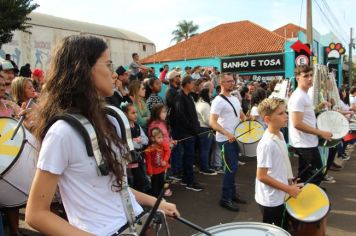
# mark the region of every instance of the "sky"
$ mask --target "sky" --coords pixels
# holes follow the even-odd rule
[[[270,30],[276,29],[288,23],[293,23],[302,27],[306,26],[306,0],[153,0],[149,1],[144,0],[33,0],[41,6],[34,11],[56,16],[129,30],[144,36],[154,42],[158,51],[174,45],[172,33],[179,21],[185,20],[192,21],[199,26],[198,34],[223,23],[246,20],[254,22]],[[313,0],[313,27],[323,34],[334,32],[344,45],[348,44],[350,39],[350,28],[353,27],[356,31],[356,0]]]

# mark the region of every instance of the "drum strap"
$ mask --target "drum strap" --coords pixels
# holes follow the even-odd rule
[[[238,115],[235,108],[232,103],[231,103],[227,97],[222,94],[218,95],[220,96],[230,104],[233,109],[234,112],[236,117],[238,117]]]
[[[46,134],[49,129],[55,122],[59,120],[63,120],[75,129],[84,139],[85,147],[86,145],[87,155],[90,157],[94,157],[97,165],[97,172],[99,176],[108,175],[109,171],[106,166],[100,151],[95,131],[93,127],[89,121],[85,117],[80,114],[71,114],[67,113],[67,114],[58,115],[53,118],[48,124],[45,129]]]
[[[77,130],[84,139],[85,144],[88,156],[94,156],[97,166],[97,171],[99,176],[104,175],[108,175],[109,170],[105,166],[98,144],[97,138],[93,127],[89,121],[83,116],[79,114],[63,114],[55,117],[50,121],[45,130],[47,131],[56,121],[60,120],[64,120],[76,130]],[[129,228],[131,232],[136,232],[135,225],[135,214],[133,208],[132,203],[129,192],[129,187],[127,181],[123,181],[123,185],[121,191],[119,192],[121,197],[122,202],[124,211],[128,221]]]
[[[287,171],[288,180],[293,178],[293,175],[290,161],[288,153],[288,150],[286,144],[278,137],[274,134],[271,134],[271,137],[276,143],[282,153],[283,162]]]

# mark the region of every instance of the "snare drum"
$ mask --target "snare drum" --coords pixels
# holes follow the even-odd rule
[[[36,170],[36,164],[38,155],[38,151],[36,149],[36,142],[34,137],[21,125],[13,140],[10,140],[14,130],[18,123],[18,121],[12,118],[0,117],[0,206],[9,207],[14,207],[24,205],[27,201],[28,196],[33,178]]]
[[[290,236],[290,234],[286,231],[274,225],[262,223],[254,222],[238,222],[234,223],[232,223],[222,224],[205,229],[209,232],[213,234],[211,235],[218,236],[273,236]],[[206,234],[199,233],[194,235],[196,236],[202,236]]]
[[[302,190],[295,200],[293,197],[286,201],[286,209],[289,215],[292,217],[289,231],[294,235],[314,235],[316,236],[321,235],[325,235],[326,229],[326,216],[329,211],[330,207],[330,203],[327,195],[322,189],[317,186],[313,184],[306,184],[302,189]]]
[[[332,147],[336,146],[341,140],[344,136],[348,134],[349,130],[349,123],[345,116],[344,117],[341,113],[334,111],[326,111],[317,116],[317,125],[318,129],[325,131],[328,131],[332,133],[332,141],[325,141],[324,139],[320,139],[319,142],[319,146],[323,146]]]
[[[256,155],[256,151],[258,143],[262,137],[264,133],[265,129],[263,125],[260,122],[256,121],[246,121],[239,123],[235,130],[235,134],[234,134],[237,139],[241,154],[248,157],[255,157]]]

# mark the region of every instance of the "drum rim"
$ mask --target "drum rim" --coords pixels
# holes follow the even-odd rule
[[[20,129],[23,134],[24,139],[23,140],[18,154],[17,155],[8,167],[1,173],[0,172],[0,176],[5,176],[8,171],[10,171],[17,161],[18,159],[21,155],[25,145],[26,141],[26,134],[23,126],[21,125],[18,131],[19,133]],[[6,118],[4,119],[10,119],[16,121],[18,123],[19,121],[14,118],[10,117],[6,117],[0,116],[0,119]]]
[[[319,128],[320,125],[318,125],[320,122],[321,118],[318,117],[323,116],[325,116],[325,114],[330,113],[336,114],[337,116],[342,117],[343,120],[347,122],[346,123],[350,124],[349,123],[349,122],[346,118],[345,116],[340,113],[336,111],[330,110],[322,112],[317,116],[317,127]],[[349,130],[349,128],[347,132],[343,137],[336,139],[332,139],[335,140],[339,140],[343,139],[344,136],[348,134]]]
[[[241,144],[245,144],[247,145],[249,144],[253,144],[257,143],[261,140],[263,135],[262,134],[261,138],[260,138],[256,141],[255,142],[247,143],[242,142],[237,138],[236,137],[237,142],[240,142]],[[241,121],[243,122],[239,122],[239,124],[235,127],[234,131],[236,131],[236,128],[241,124],[245,122],[249,122],[247,121]],[[256,122],[260,124],[263,129],[263,126],[259,121],[255,120],[252,121],[255,122]],[[265,132],[265,129],[264,130]]]
[[[328,196],[324,190],[318,186],[314,184],[310,183],[309,183],[305,186],[309,185],[313,185],[317,187],[319,187],[318,188],[328,200],[329,202],[328,208],[325,215],[319,218],[320,219],[312,220],[307,220],[303,219],[303,220],[296,217],[295,214],[291,213],[290,209],[288,205],[288,202],[285,202],[285,208],[288,213],[293,219],[306,223],[311,223],[319,221],[325,217],[328,213],[330,210],[330,200]]]
[[[245,221],[243,222],[233,222],[221,224],[215,225],[207,228],[205,229],[209,232],[212,232],[209,230],[219,230],[219,227],[231,227],[240,225],[243,226],[256,226],[254,227],[260,226],[264,226],[267,228],[272,228],[280,231],[281,232],[285,233],[286,236],[289,236],[290,234],[289,232],[282,228],[278,226],[261,222],[253,222]],[[195,235],[199,235],[202,233],[197,233],[199,234],[193,234]],[[213,228],[216,227],[218,228]],[[219,232],[214,232],[217,233]]]

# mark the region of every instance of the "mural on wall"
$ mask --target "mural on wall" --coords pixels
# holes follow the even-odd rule
[[[22,62],[21,57],[22,52],[21,50],[19,37],[18,33],[15,33],[13,39],[10,43],[6,44],[4,44],[0,50],[0,57],[5,58],[6,53],[11,55],[11,59],[19,66],[20,66]]]
[[[34,49],[35,47],[34,55],[35,59],[34,68],[39,68],[44,69],[45,65],[44,64],[48,61],[51,47],[51,43],[50,42],[42,41],[34,41]]]

